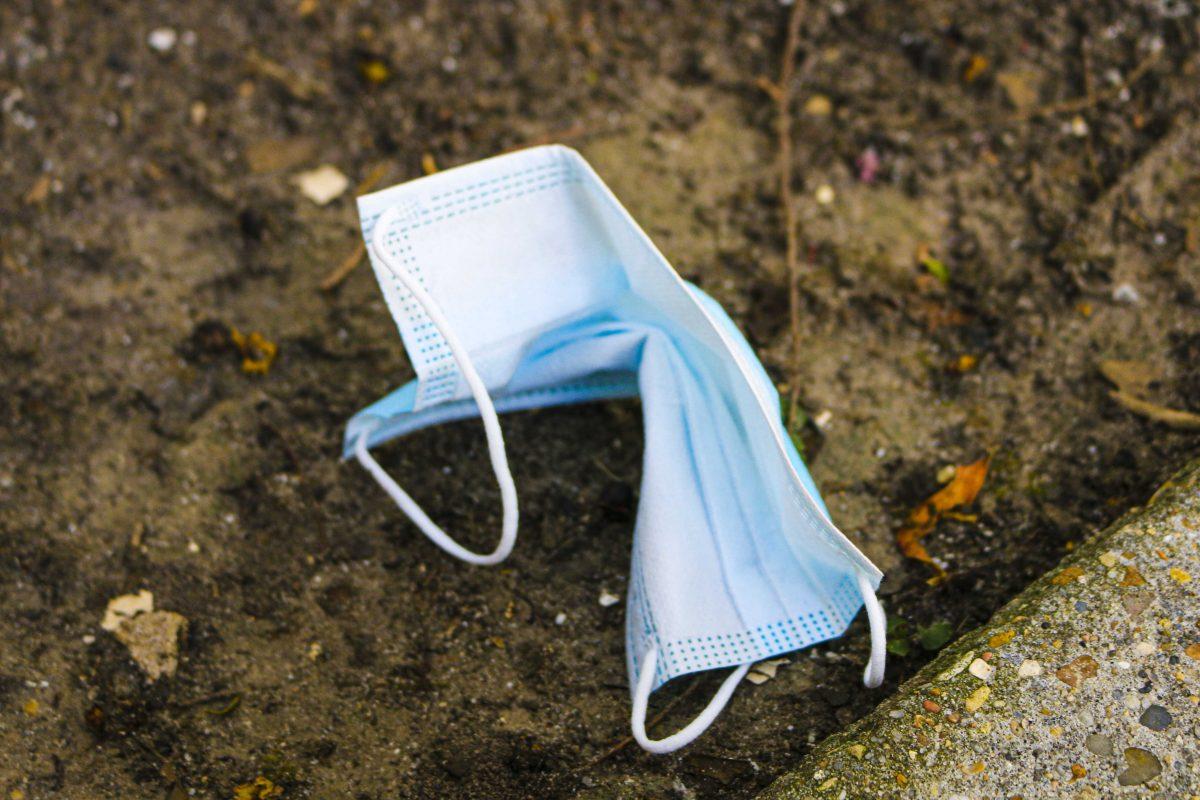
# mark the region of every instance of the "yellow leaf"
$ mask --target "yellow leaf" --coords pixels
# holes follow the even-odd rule
[[[933,565],[940,575],[944,575],[944,571],[934,563],[924,546],[920,541],[934,529],[940,519],[953,509],[972,503],[981,489],[986,477],[990,460],[990,456],[970,464],[957,467],[949,483],[915,508],[910,514],[905,524],[896,535],[898,547],[905,556]]]

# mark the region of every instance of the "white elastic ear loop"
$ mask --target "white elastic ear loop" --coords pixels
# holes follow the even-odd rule
[[[867,576],[860,572],[856,576],[859,590],[863,598],[870,630],[871,653],[864,672],[863,682],[869,688],[877,688],[883,681],[886,659],[886,615]]]
[[[643,659],[632,703],[631,724],[632,734],[636,742],[646,751],[655,754],[663,754],[675,751],[689,744],[702,734],[715,720],[724,708],[739,683],[749,670],[751,663],[740,665],[727,677],[709,704],[695,719],[679,732],[660,740],[649,740],[645,728],[645,720],[649,698],[657,664],[657,648],[651,647]]]
[[[393,208],[384,212],[376,222],[370,246],[376,257],[411,293],[444,339],[469,387],[477,406],[485,431],[491,464],[500,489],[503,509],[501,537],[494,551],[484,556],[464,548],[432,521],[419,505],[379,466],[367,449],[367,439],[371,430],[364,431],[355,442],[355,456],[410,519],[431,541],[448,553],[466,562],[478,565],[493,565],[501,562],[510,554],[516,539],[518,523],[518,510],[516,490],[509,468],[502,434],[495,409],[486,387],[461,343],[435,300],[405,268],[395,262],[383,245],[385,232],[394,218],[397,209]]]

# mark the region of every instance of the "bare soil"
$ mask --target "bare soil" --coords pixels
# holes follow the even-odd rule
[[[294,173],[325,163],[380,187],[419,175],[427,155],[443,168],[533,143],[560,141],[581,149],[679,269],[729,308],[784,389],[798,385],[804,410],[829,422],[799,431],[834,518],[886,572],[885,604],[914,628],[944,620],[960,631],[980,622],[1084,537],[1139,502],[1197,447],[1197,436],[1136,416],[1113,401],[1095,365],[1103,358],[1143,359],[1162,369],[1156,400],[1200,412],[1200,142],[1195,132],[1198,33],[1195,7],[1172,0],[1129,3],[830,3],[809,10],[797,73],[794,165],[805,258],[800,361],[792,362],[771,100],[758,79],[776,75],[788,8],[777,3],[603,3],[90,2],[15,0],[0,7],[0,790],[5,798],[226,798],[261,775],[291,798],[749,797],[829,734],[864,714],[932,654],[892,658],[886,686],[872,693],[858,683],[867,643],[861,621],[842,640],[795,655],[769,683],[741,688],[721,721],[697,744],[669,758],[614,747],[628,731],[622,604],[600,607],[601,591],[623,595],[642,450],[636,402],[520,414],[504,420],[524,523],[513,559],[498,569],[467,568],[429,545],[359,468],[337,461],[344,420],[412,374],[369,270],[362,265],[331,293],[318,284],[356,248],[353,190],[319,208],[292,185]],[[380,452],[385,464],[449,528],[482,546],[498,528],[499,508],[476,423],[419,433]],[[938,469],[993,453],[991,473],[971,517],[945,523],[926,543],[951,576],[931,588],[928,567],[900,558],[892,537],[909,509],[937,488]],[[151,683],[99,622],[109,598],[141,588],[189,621],[176,675]],[[659,730],[677,726],[700,708],[720,677],[682,678],[655,696],[659,708],[686,691]],[[245,374],[228,330],[258,331],[280,347],[268,375]],[[945,284],[917,261],[922,245],[947,269]]]

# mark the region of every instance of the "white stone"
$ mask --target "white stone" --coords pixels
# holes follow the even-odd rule
[[[309,171],[298,174],[293,181],[303,194],[319,206],[325,205],[340,196],[349,186],[349,179],[339,170],[334,166],[326,164]]]
[[[148,35],[147,40],[148,45],[153,49],[159,52],[167,52],[173,48],[177,40],[177,34],[174,29],[167,27],[153,29]]]
[[[986,681],[990,680],[995,671],[995,667],[982,659],[976,657],[969,666],[968,670],[972,675],[981,680]]]
[[[1043,671],[1042,665],[1037,660],[1027,659],[1021,663],[1018,669],[1018,677],[1035,677],[1041,675]]]

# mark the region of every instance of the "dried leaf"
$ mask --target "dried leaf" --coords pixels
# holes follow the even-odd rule
[[[1129,410],[1153,420],[1174,428],[1189,430],[1200,430],[1200,414],[1170,408],[1148,401],[1141,399],[1122,391],[1111,391],[1110,395]]]
[[[267,800],[282,796],[283,788],[275,784],[269,779],[260,775],[251,782],[234,787],[233,800]]]
[[[1147,362],[1131,360],[1104,360],[1099,363],[1100,372],[1122,392],[1138,395],[1143,394],[1150,384],[1161,378],[1161,370]]]
[[[26,205],[37,205],[43,203],[47,198],[52,185],[51,175],[43,174],[31,186],[24,196],[23,201]]]
[[[957,467],[954,477],[949,483],[918,506],[911,512],[905,524],[896,535],[897,544],[902,553],[908,557],[934,566],[939,575],[944,575],[944,570],[934,562],[920,540],[931,532],[946,512],[973,502],[981,489],[986,477],[990,460],[989,456],[974,463]]]
[[[230,328],[230,336],[233,342],[243,357],[242,371],[248,374],[267,374],[278,352],[278,346],[257,332],[253,332],[248,335],[243,334],[235,328]]]

